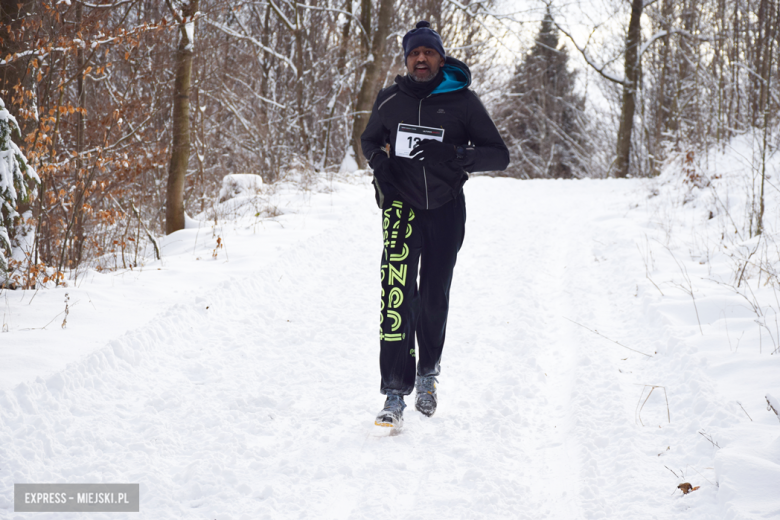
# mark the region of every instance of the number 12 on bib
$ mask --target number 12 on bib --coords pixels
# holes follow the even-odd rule
[[[420,141],[430,139],[443,142],[444,129],[412,125],[399,123],[398,128],[395,147],[395,154],[397,157],[414,158],[411,154],[412,149],[414,149]]]

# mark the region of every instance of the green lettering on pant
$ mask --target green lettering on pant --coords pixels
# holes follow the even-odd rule
[[[383,237],[384,247],[383,256],[384,260],[381,266],[382,296],[380,311],[380,339],[384,341],[402,341],[405,337],[405,333],[395,332],[402,328],[402,318],[400,313],[394,310],[400,308],[404,299],[404,293],[403,288],[406,284],[407,264],[403,263],[409,257],[409,246],[404,242],[412,233],[412,226],[409,222],[414,219],[414,212],[409,208],[406,229],[401,232],[400,225],[404,218],[403,213],[406,209],[401,201],[394,201],[391,207],[383,211]],[[389,328],[390,333],[385,333],[382,328]],[[414,348],[410,355],[414,355]]]

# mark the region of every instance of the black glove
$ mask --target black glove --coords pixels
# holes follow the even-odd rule
[[[416,147],[412,149],[411,154],[413,159],[421,160],[425,164],[435,164],[448,162],[456,158],[456,151],[454,145],[430,139],[426,139],[419,142]]]
[[[373,171],[375,177],[384,183],[391,184],[393,183],[394,175],[394,158],[389,157],[384,153],[375,153],[370,162],[370,165]]]
[[[377,153],[371,158],[370,165],[373,170],[376,201],[378,206],[382,209],[386,208],[398,194],[394,184],[394,161],[397,159],[388,157],[385,153]]]

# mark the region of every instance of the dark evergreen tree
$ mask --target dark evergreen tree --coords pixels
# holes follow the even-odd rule
[[[588,175],[589,144],[586,132],[587,120],[584,110],[585,98],[575,93],[576,72],[568,69],[568,55],[564,46],[559,46],[558,32],[548,11],[543,21],[534,46],[517,67],[510,84],[500,123],[513,161],[506,173],[510,176],[524,178],[574,178]]]

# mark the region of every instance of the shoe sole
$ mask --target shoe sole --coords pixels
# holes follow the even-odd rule
[[[436,407],[434,406],[433,410],[429,412],[422,409],[420,406],[419,402],[415,402],[415,409],[424,415],[428,417],[429,417],[433,416],[436,411]],[[430,393],[427,395],[431,395]]]
[[[402,424],[403,423],[395,424],[391,423],[393,422],[385,422],[375,421],[375,425],[380,427],[393,428],[401,428]]]
[[[425,411],[418,407],[416,407],[416,410],[421,413],[427,417],[432,417],[435,413],[436,410],[435,409],[432,411],[431,412]]]

